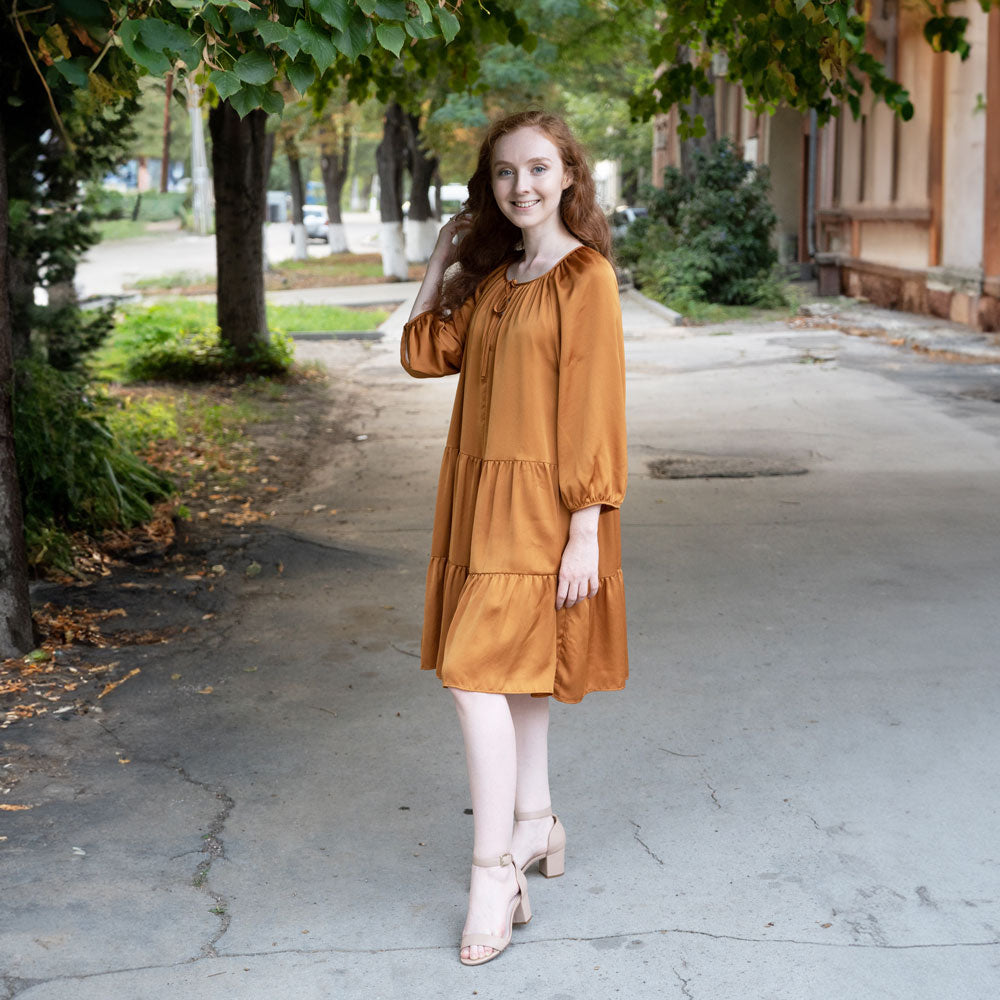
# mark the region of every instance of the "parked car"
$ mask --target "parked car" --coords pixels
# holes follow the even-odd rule
[[[303,208],[303,219],[307,239],[317,239],[329,243],[329,221],[326,205],[305,204]],[[290,234],[290,242],[294,242],[294,226]]]
[[[631,206],[623,205],[617,207],[609,217],[609,222],[613,238],[618,239],[625,235],[628,229],[638,218],[648,216],[648,208],[641,206]]]

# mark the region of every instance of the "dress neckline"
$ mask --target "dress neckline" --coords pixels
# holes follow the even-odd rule
[[[569,251],[560,258],[547,270],[538,275],[533,278],[521,281],[517,279],[508,277],[509,264],[504,267],[503,276],[508,285],[520,287],[539,280],[550,274],[554,271],[565,261],[579,250],[584,248],[587,245],[582,243]]]

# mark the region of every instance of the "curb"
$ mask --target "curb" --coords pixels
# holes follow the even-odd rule
[[[651,312],[671,325],[677,326],[683,322],[683,315],[647,297],[633,287],[625,290],[621,293],[621,299],[628,299]]]
[[[365,341],[374,341],[381,340],[385,334],[377,330],[368,331],[309,331],[291,332],[287,335],[294,340],[313,341],[348,341],[352,340]]]

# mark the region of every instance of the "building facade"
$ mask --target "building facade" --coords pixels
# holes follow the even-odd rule
[[[986,14],[974,0],[950,6],[949,13],[967,17],[971,55],[963,62],[957,54],[935,53],[922,35],[925,9],[893,0],[871,0],[868,47],[909,92],[916,111],[909,123],[898,120],[885,105],[867,98],[857,120],[848,110],[819,129],[810,117],[784,108],[769,116],[749,113],[741,87],[718,79],[715,98],[717,135],[732,138],[748,160],[768,165],[771,173],[780,260],[816,267],[822,293],[863,297],[879,305],[945,317],[985,330],[1000,330],[1000,8]],[[664,167],[680,163],[674,111],[657,119],[654,135],[654,177],[661,178]]]

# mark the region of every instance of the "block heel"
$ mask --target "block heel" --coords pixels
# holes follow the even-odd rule
[[[537,862],[541,874],[548,879],[563,876],[565,869],[566,830],[560,820],[548,809],[533,812],[515,813],[515,821],[525,821],[552,817],[553,824],[549,834],[546,850],[528,859],[520,869],[524,871]]]
[[[562,848],[539,859],[538,866],[539,873],[546,878],[555,878],[563,875],[565,870],[565,847]]]

